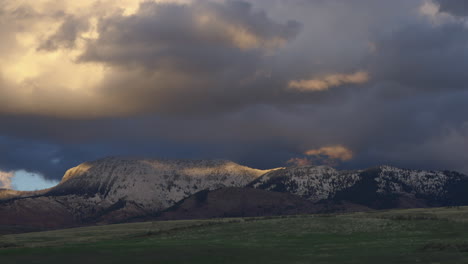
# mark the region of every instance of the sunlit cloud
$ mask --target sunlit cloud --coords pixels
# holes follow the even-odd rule
[[[363,71],[359,71],[352,74],[332,74],[321,77],[316,79],[294,80],[289,82],[288,87],[289,89],[301,91],[324,91],[334,87],[336,87],[347,84],[361,84],[365,83],[369,81],[369,73]]]
[[[297,22],[276,23],[263,12],[255,10],[249,3],[240,1],[199,1],[181,0],[120,0],[116,1],[104,0],[68,1],[50,0],[7,1],[0,9],[0,32],[2,39],[0,46],[0,113],[76,118],[120,117],[171,109],[160,105],[173,99],[171,93],[193,91],[196,84],[212,93],[218,87],[233,84],[231,79],[214,78],[215,74],[201,76],[200,71],[205,67],[223,69],[210,62],[200,63],[200,57],[224,61],[223,67],[240,67],[228,63],[229,58],[269,55],[276,49],[282,47],[297,34],[300,27]],[[118,76],[128,77],[126,86],[114,83]]]
[[[138,10],[140,3],[151,1],[133,0],[95,0],[73,1],[51,0],[2,1],[0,21],[0,32],[4,43],[0,45],[0,113],[30,114],[50,116],[71,117],[94,117],[118,115],[127,111],[106,100],[106,96],[100,92],[101,87],[104,80],[112,70],[99,63],[80,63],[76,60],[84,51],[89,41],[99,37],[98,28],[98,20],[120,13],[125,17],[135,14]],[[191,2],[180,0],[153,0],[157,3],[172,3],[185,4]]]
[[[9,189],[11,189],[12,185],[12,179],[14,175],[14,173],[12,172],[6,172],[0,171],[0,188]]]
[[[317,149],[312,149],[304,152],[305,155],[318,157],[323,156],[332,159],[343,161],[347,161],[352,159],[353,157],[353,152],[347,148],[343,146],[339,145],[334,145],[332,146],[328,146]]]
[[[266,53],[275,49],[280,48],[285,45],[288,41],[286,37],[272,35],[274,36],[262,36],[258,34],[250,28],[244,25],[233,24],[219,16],[218,14],[214,14],[208,10],[201,10],[196,16],[196,21],[201,30],[210,29],[219,32],[223,32],[232,44],[239,48],[244,50],[257,49],[265,49]]]
[[[423,2],[419,8],[419,12],[423,15],[430,16],[436,16],[439,12],[439,7],[437,4],[430,0],[427,0]]]
[[[424,17],[428,19],[435,25],[440,25],[446,23],[455,21],[455,17],[449,13],[442,11],[441,8],[440,4],[432,0],[425,0],[421,5],[418,10],[420,14]]]
[[[297,157],[289,159],[286,163],[295,166],[325,165],[332,166],[337,166],[341,162],[348,161],[353,158],[354,154],[351,150],[341,145],[330,145],[332,146],[327,146],[316,149],[311,149],[302,153],[308,157]]]

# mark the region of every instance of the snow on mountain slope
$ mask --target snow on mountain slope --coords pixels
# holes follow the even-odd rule
[[[97,202],[105,201],[112,204],[122,200],[134,202],[141,208],[153,211],[166,208],[181,200],[201,190],[211,190],[223,187],[242,187],[268,171],[249,168],[229,161],[217,160],[159,160],[139,159],[108,158],[96,161],[84,163],[67,171],[61,183],[47,194],[56,196],[65,195],[74,195],[93,199]]]
[[[350,171],[339,171],[326,166],[304,166],[302,167],[291,167],[269,172],[252,182],[250,186],[261,189],[274,191],[287,192],[301,196],[313,201],[333,199],[338,195],[340,199],[357,199],[361,202],[365,202],[363,197],[367,197],[368,202],[373,199],[379,199],[384,196],[406,195],[415,198],[422,198],[446,204],[454,204],[461,203],[468,199],[468,195],[464,194],[464,187],[468,187],[468,177],[455,172],[443,171],[408,170],[387,166],[383,166],[373,169]]]
[[[460,173],[448,171],[438,171],[416,170],[402,169],[389,166],[379,166],[380,171],[378,175],[375,179],[378,186],[377,192],[384,193],[408,193],[426,196],[438,197],[442,197],[448,194],[456,184],[464,184],[468,181],[468,177]]]
[[[333,168],[326,166],[303,166],[299,167],[291,167],[275,170],[267,173],[250,184],[252,187],[266,190],[286,192],[301,196],[313,201],[317,201],[327,199],[333,196],[338,191],[346,188],[352,186],[355,182],[359,180],[359,171],[339,171]]]

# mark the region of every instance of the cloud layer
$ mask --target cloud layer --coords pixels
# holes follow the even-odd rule
[[[12,114],[34,114],[72,118],[96,118],[110,116],[117,117],[147,113],[167,114],[191,112],[207,112],[221,104],[228,110],[253,102],[243,102],[254,92],[261,94],[267,92],[255,84],[258,79],[266,79],[266,73],[258,69],[264,64],[299,33],[301,26],[297,21],[291,20],[281,23],[274,21],[263,11],[254,9],[251,3],[240,1],[228,1],[220,3],[207,1],[197,1],[193,3],[162,3],[155,1],[141,2],[131,15],[123,9],[107,10],[105,2],[91,1],[66,14],[66,9],[53,12],[32,1],[27,6],[4,7],[4,26],[16,28],[4,35],[11,35],[11,49],[4,52],[13,53],[12,58],[0,66],[0,112]],[[277,97],[269,95],[271,101]]]
[[[223,158],[262,168],[284,166],[286,161],[328,163],[327,159],[340,160],[336,165],[343,168],[359,168],[384,164],[415,168],[468,170],[467,142],[468,58],[468,27],[465,20],[464,1],[426,0],[406,1],[344,0],[322,1],[198,0],[188,1],[90,0],[82,1],[38,0],[0,1],[0,171],[24,170],[40,174],[49,179],[60,179],[66,169],[81,162],[109,155],[122,155],[175,158]],[[303,155],[309,149],[311,156]]]

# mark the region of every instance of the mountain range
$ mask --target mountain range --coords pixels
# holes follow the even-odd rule
[[[59,184],[53,188],[31,192],[23,192],[0,189],[0,226],[19,226],[39,228],[55,228],[134,221],[247,216],[257,216],[361,211],[379,209],[468,205],[468,176],[452,171],[439,171],[409,170],[386,166],[360,170],[339,170],[326,166],[297,166],[267,170],[258,170],[223,160],[166,160],[119,158],[107,158],[84,163],[67,171]]]

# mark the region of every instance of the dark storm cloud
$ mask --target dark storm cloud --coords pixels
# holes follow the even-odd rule
[[[239,1],[229,1],[222,4],[199,1],[191,5],[161,4],[150,2],[142,3],[137,14],[130,16],[124,16],[120,14],[103,19],[99,24],[99,38],[89,43],[85,53],[81,56],[81,60],[99,62],[126,67],[139,66],[149,70],[161,68],[170,68],[192,73],[201,72],[209,72],[226,69],[229,65],[238,66],[239,62],[244,60],[243,67],[251,62],[248,58],[259,56],[263,49],[275,47],[288,41],[296,36],[300,27],[297,21],[289,21],[285,24],[279,24],[270,19],[264,12],[254,11],[250,3]]]
[[[235,110],[242,106],[267,101],[278,100],[275,90],[280,92],[287,81],[282,73],[275,75],[270,70],[276,51],[286,45],[296,37],[301,27],[298,22],[290,20],[284,23],[277,23],[264,12],[256,10],[249,3],[241,1],[228,1],[224,3],[198,1],[190,5],[160,4],[148,2],[141,4],[139,11],[133,16],[114,15],[100,21],[98,29],[99,36],[97,40],[89,42],[84,53],[80,58],[81,63],[97,62],[106,64],[114,68],[101,86],[100,94],[116,105],[126,105],[129,112],[145,113],[152,112],[167,114],[208,114]]]
[[[61,154],[59,147],[45,143],[36,141],[6,137],[2,136],[0,139],[0,171],[6,171],[19,170],[23,169],[32,172],[42,173],[50,178],[60,179],[59,175],[63,175],[64,170],[63,166],[58,166],[51,161]]]
[[[465,25],[457,23],[435,26],[421,24],[413,25],[400,29],[387,38],[381,39],[375,43],[376,53],[373,57],[374,63],[371,68],[375,70],[375,77],[382,81],[398,81],[400,84],[423,91],[436,90],[467,89],[468,77],[465,70],[468,66],[468,29]]]
[[[411,94],[438,91],[446,94],[451,90],[468,89],[468,76],[466,72],[468,65],[468,28],[461,23],[433,26],[426,24],[418,24],[407,26],[396,31],[391,35],[374,41],[376,51],[371,60],[372,75],[379,83],[392,83],[385,92],[396,94]]]
[[[265,168],[283,166],[292,157],[302,157],[305,150],[314,149],[339,143],[353,150],[356,155],[353,160],[342,165],[346,168],[361,168],[384,164],[415,168],[446,169],[454,169],[466,172],[466,150],[468,140],[467,121],[463,113],[468,112],[468,92],[455,92],[450,95],[440,96],[432,93],[417,98],[395,99],[382,98],[377,90],[373,93],[356,93],[344,104],[311,106],[290,110],[266,106],[249,107],[239,112],[226,115],[193,119],[163,117],[151,117],[110,120],[103,120],[99,122],[83,121],[78,124],[66,121],[55,120],[55,136],[45,133],[38,137],[41,131],[47,131],[47,121],[23,126],[22,129],[37,130],[35,142],[52,142],[48,145],[57,147],[56,155],[43,155],[37,163],[33,163],[32,168],[41,164],[41,172],[49,178],[59,179],[66,168],[87,160],[113,155],[173,158],[225,158],[255,167]],[[25,140],[21,148],[37,153],[43,152],[45,148]],[[58,168],[48,161],[55,158],[60,158],[65,166]],[[29,162],[22,156],[16,156],[18,167]],[[59,134],[69,134],[58,143]],[[17,124],[9,133],[19,129]],[[384,89],[376,86],[375,90]]]
[[[442,12],[449,13],[453,15],[462,17],[467,16],[468,16],[468,5],[467,1],[463,0],[436,0],[436,1],[440,6],[440,11]]]

